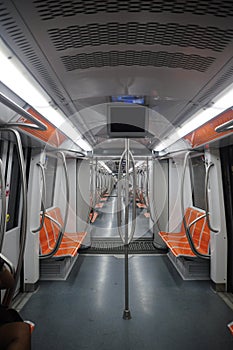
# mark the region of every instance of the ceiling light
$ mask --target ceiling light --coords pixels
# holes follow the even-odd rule
[[[82,138],[79,137],[76,141],[73,141],[84,150],[88,152],[91,152],[92,150],[92,148],[87,141]]]
[[[195,130],[199,127],[223,112],[228,109],[232,107],[233,103],[233,84],[225,89],[213,99],[210,107],[200,109],[186,122],[181,125],[181,127],[177,128],[175,132],[171,134],[168,138],[162,141],[155,147],[154,151],[160,151],[167,148],[180,139],[191,132]]]
[[[91,146],[84,140],[78,130],[74,128],[67,118],[63,115],[62,111],[52,106],[52,102],[50,97],[33,78],[17,58],[6,46],[0,38],[0,79],[4,85],[5,85],[17,95],[26,103],[31,106],[62,132],[72,140],[76,140],[75,143],[84,150],[87,151],[92,150]]]
[[[102,161],[99,161],[99,164],[107,170],[109,174],[112,174],[112,172],[108,166]]]

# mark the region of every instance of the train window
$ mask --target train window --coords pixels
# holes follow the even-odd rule
[[[18,155],[17,154],[16,146],[14,146],[13,150],[12,159],[12,163],[10,179],[10,185],[6,184],[6,196],[9,197],[8,204],[8,221],[6,227],[7,231],[12,229],[18,226],[19,209],[20,197],[20,191],[21,187],[20,183],[21,179],[19,169]],[[10,161],[9,159],[8,162]]]
[[[53,205],[54,194],[55,184],[56,173],[57,163],[57,159],[52,157],[47,157],[46,162],[45,172],[46,186],[46,200],[45,207],[46,209],[52,207]]]
[[[198,156],[196,157],[192,157],[191,160],[191,172],[190,170],[191,179],[192,193],[193,205],[201,209],[205,209],[205,164],[202,156]]]

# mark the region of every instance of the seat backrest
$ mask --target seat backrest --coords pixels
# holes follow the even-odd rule
[[[62,217],[61,212],[59,207],[55,207],[51,209],[47,211],[46,210],[46,214],[47,214],[53,218],[57,221],[58,221],[61,226],[63,226],[64,223]]]
[[[210,233],[210,230],[207,224],[207,220],[206,217],[204,217],[194,224],[194,229],[192,237],[196,247],[202,251],[202,253],[207,254],[209,253]],[[197,215],[199,217],[204,213],[199,212]]]
[[[50,251],[54,247],[58,237],[60,230],[59,226],[55,223],[49,218],[45,217],[43,226],[39,233],[40,245],[41,250],[41,254],[43,254],[49,249]],[[59,222],[59,224],[63,226],[63,221],[59,207],[55,207],[45,212],[47,215],[53,218],[57,221]]]
[[[190,232],[192,236],[195,245],[197,249],[201,249],[205,254],[208,254],[209,250],[210,235],[210,231],[208,227],[206,217],[204,217],[198,221],[191,227]],[[191,222],[197,218],[203,215],[204,212],[201,211],[195,208],[189,207],[188,207],[185,212],[185,216],[187,224],[190,225]],[[186,233],[185,232],[183,222],[182,224],[182,232]]]
[[[196,213],[194,208],[188,207],[185,211],[185,217],[187,225],[188,225],[195,219],[197,214]],[[185,230],[183,221],[182,220],[181,231],[179,231],[185,234]],[[191,231],[192,233],[192,230]]]

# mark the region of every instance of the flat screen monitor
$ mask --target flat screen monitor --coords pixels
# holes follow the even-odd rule
[[[108,133],[111,138],[143,138],[146,136],[147,124],[148,123],[147,108],[143,106],[131,104],[110,104],[108,107]]]

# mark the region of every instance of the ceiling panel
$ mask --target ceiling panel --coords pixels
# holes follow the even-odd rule
[[[114,0],[104,1],[30,0],[1,0],[0,5],[1,31],[3,38],[28,68],[52,98],[52,103],[59,106],[73,122],[85,135],[91,144],[95,145],[107,138],[106,129],[107,118],[103,113],[101,117],[101,127],[95,113],[78,112],[110,101],[112,95],[145,95],[148,107],[161,116],[161,120],[151,118],[152,136],[146,142],[149,148],[158,141],[154,129],[161,135],[170,132],[172,125],[178,126],[198,109],[209,104],[214,96],[233,81],[233,1],[212,1],[182,0],[168,1]],[[165,128],[163,122],[166,118],[167,123]]]

